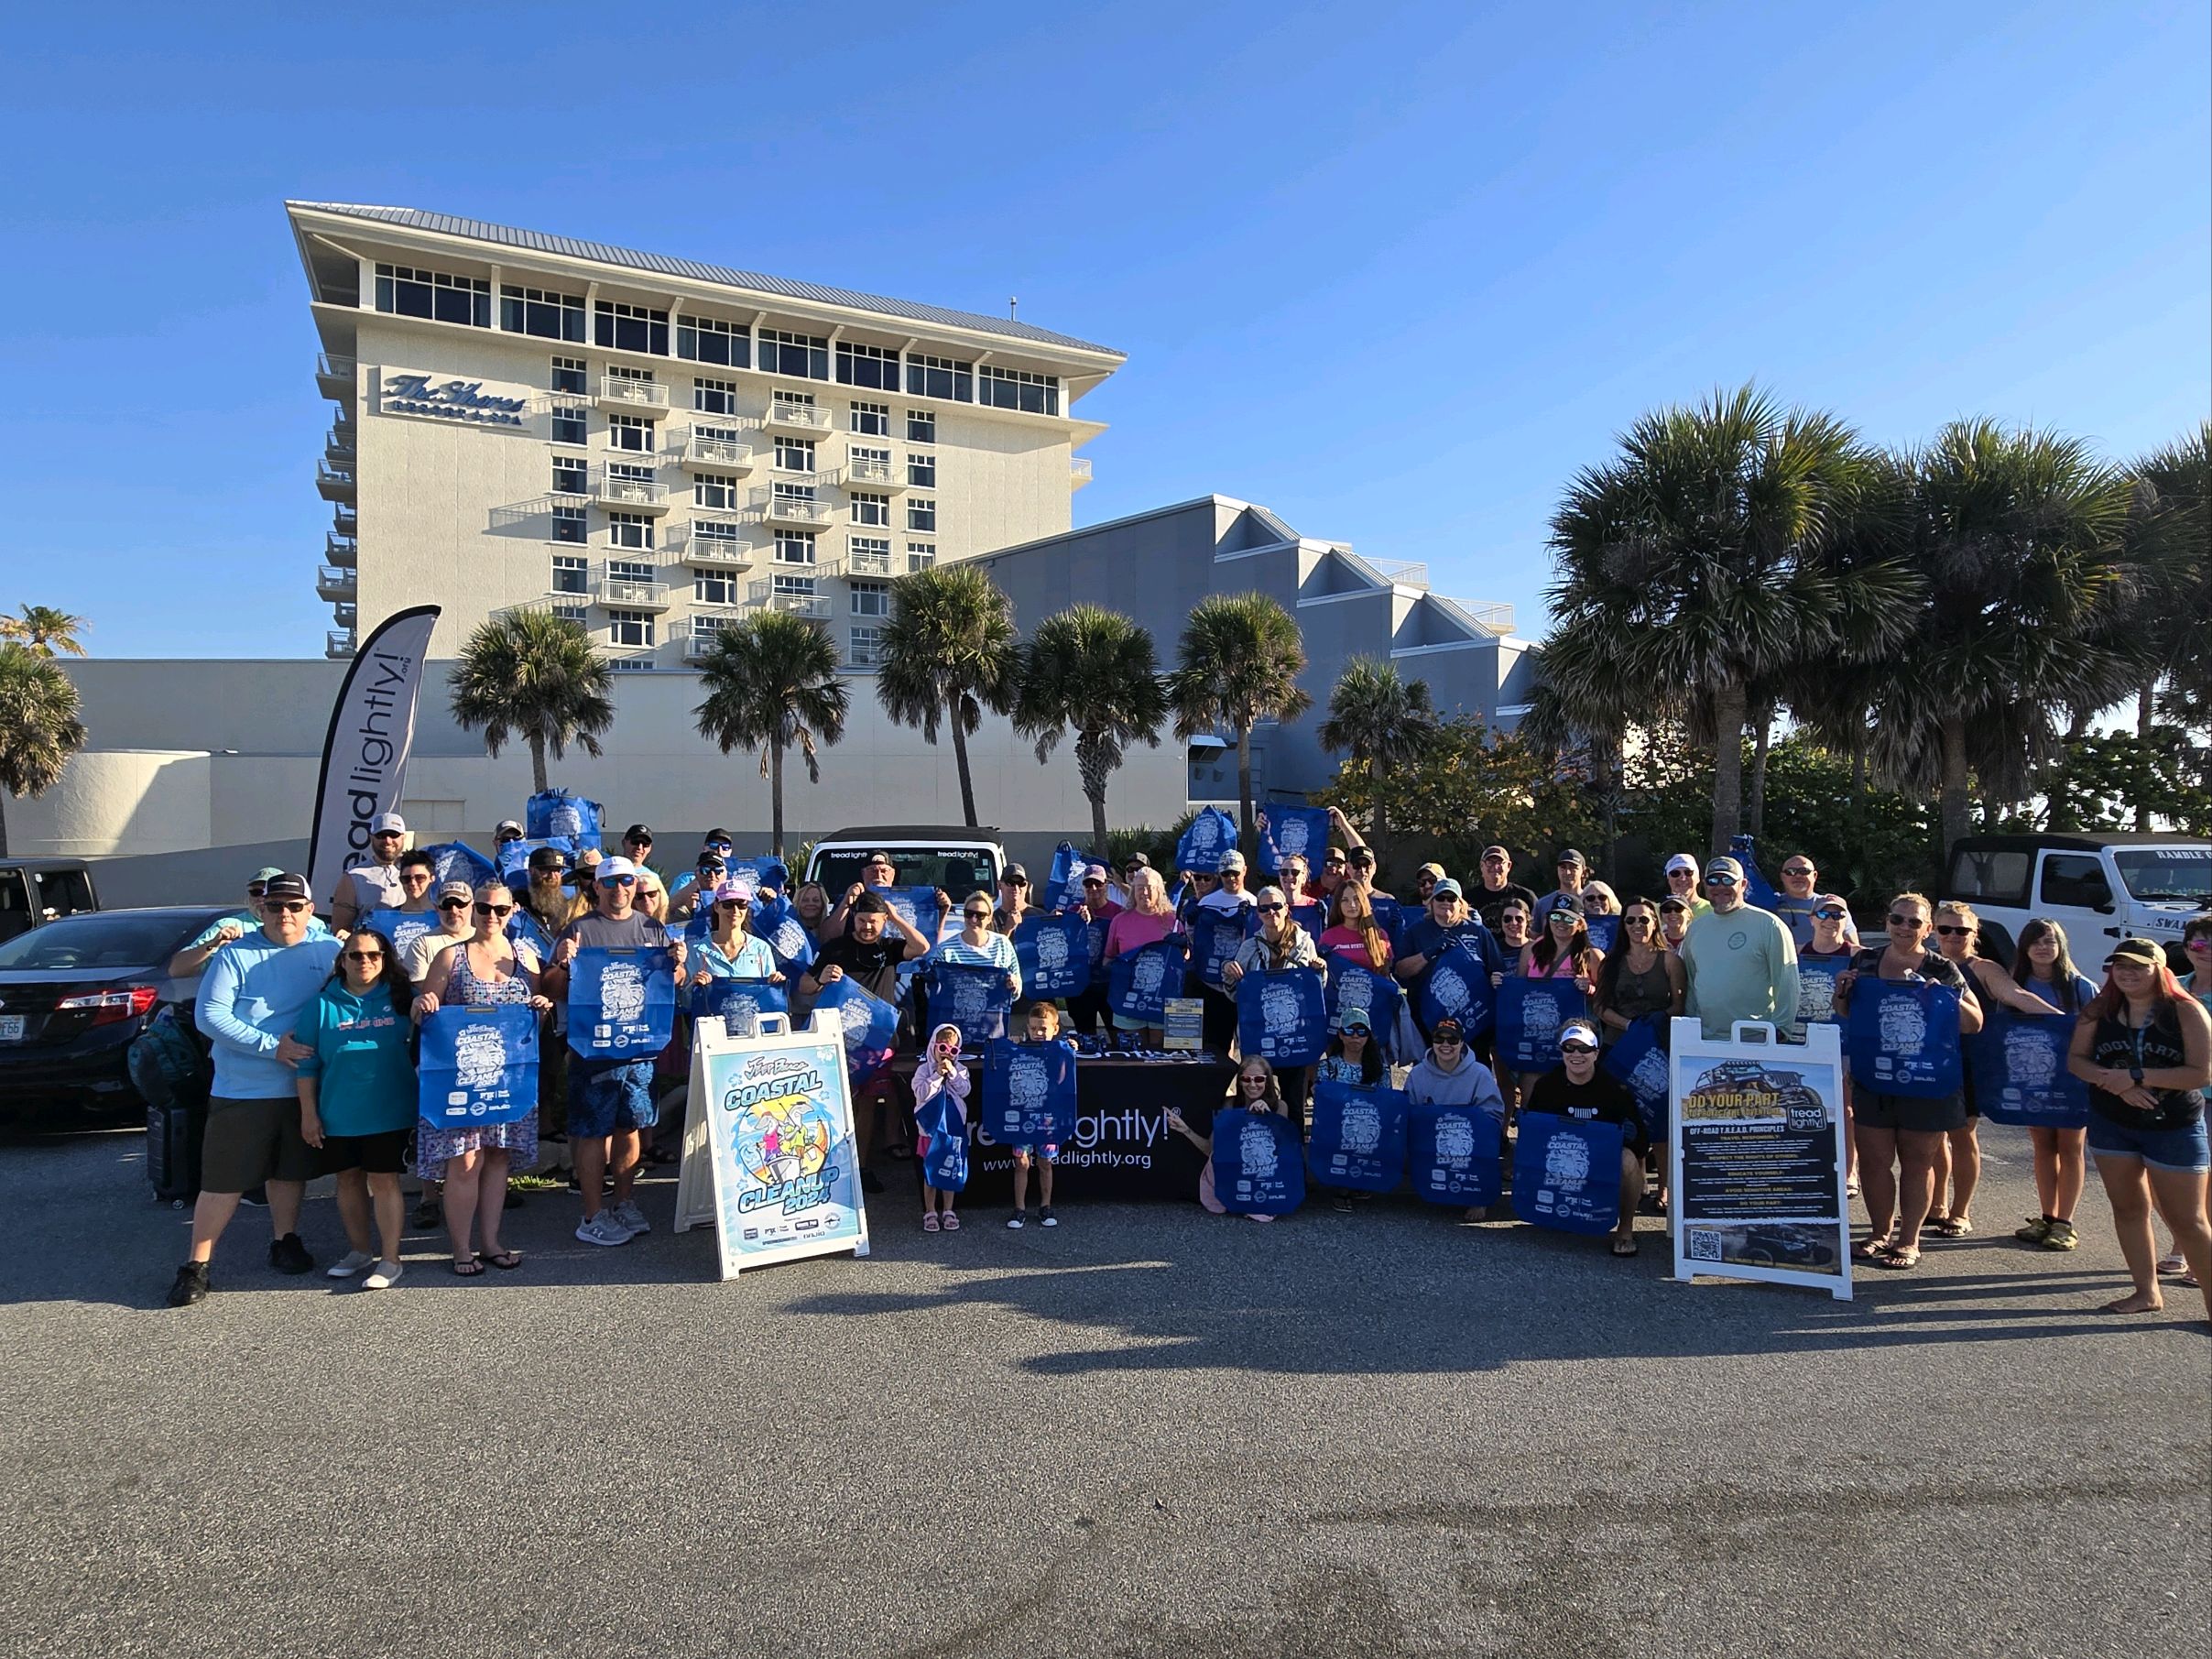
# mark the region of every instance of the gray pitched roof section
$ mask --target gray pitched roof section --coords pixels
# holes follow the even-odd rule
[[[864,310],[918,322],[989,333],[1015,339],[1112,355],[1126,362],[1125,353],[1014,321],[808,283],[410,208],[297,201],[288,206],[374,221],[538,252],[583,259],[761,293]]]

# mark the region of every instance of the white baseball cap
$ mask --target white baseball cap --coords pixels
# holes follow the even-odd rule
[[[628,859],[619,857],[603,858],[591,871],[594,880],[604,881],[621,877],[636,878],[637,874],[637,867]]]
[[[1686,869],[1694,874],[1700,870],[1700,866],[1697,860],[1689,855],[1678,853],[1668,859],[1664,868],[1666,873],[1671,873],[1678,869]]]
[[[386,813],[373,819],[370,826],[371,834],[390,833],[407,834],[408,827],[401,816],[396,813]]]

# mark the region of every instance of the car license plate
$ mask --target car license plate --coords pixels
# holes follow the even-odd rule
[[[19,1042],[24,1039],[27,1017],[22,1015],[0,1015],[0,1042]]]

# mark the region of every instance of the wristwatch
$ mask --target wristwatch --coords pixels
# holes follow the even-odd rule
[[[2144,1073],[2140,1065],[2131,1065],[2130,1069],[2130,1076],[2132,1083],[2138,1086],[2142,1085],[2144,1080]]]

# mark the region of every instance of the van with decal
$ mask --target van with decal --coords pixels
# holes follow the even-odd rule
[[[834,905],[857,880],[871,853],[881,851],[891,857],[898,888],[928,887],[947,891],[955,906],[978,889],[997,895],[999,874],[1008,861],[996,829],[916,825],[877,825],[840,828],[813,845],[804,879],[823,884]]]
[[[2020,928],[2032,917],[2049,918],[2065,927],[2076,966],[2094,978],[2112,943],[2124,936],[2148,937],[2163,944],[2175,971],[2187,971],[2180,943],[2187,922],[2212,911],[2212,842],[2199,836],[2148,833],[1999,835],[1964,837],[1954,844],[1939,897],[1968,902],[1982,921],[1982,951],[2010,966]]]

